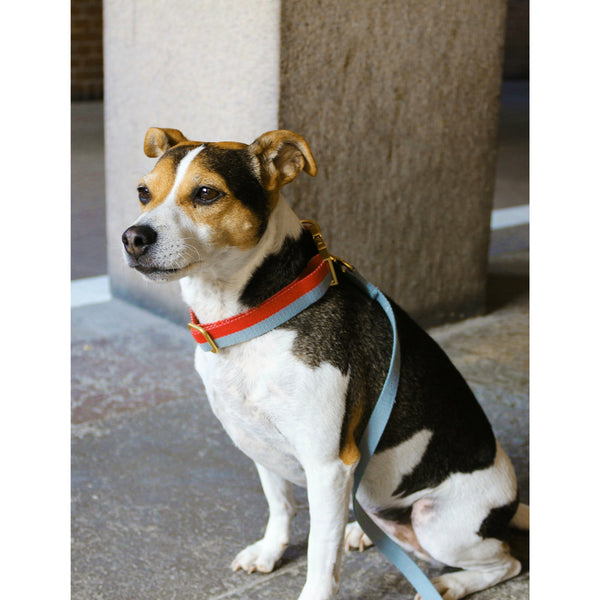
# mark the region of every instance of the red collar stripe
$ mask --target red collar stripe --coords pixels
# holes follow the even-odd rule
[[[221,348],[240,343],[261,335],[284,323],[321,298],[329,288],[332,278],[329,263],[323,260],[320,255],[316,255],[309,262],[302,274],[290,284],[258,306],[231,318],[205,325],[200,324],[194,312],[190,309],[191,321],[189,325],[191,334],[203,350],[216,352]],[[205,331],[211,339],[206,338]]]

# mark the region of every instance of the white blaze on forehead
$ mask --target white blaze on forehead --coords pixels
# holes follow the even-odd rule
[[[193,160],[201,151],[205,149],[205,145],[202,145],[189,151],[187,155],[178,163],[176,174],[175,181],[167,199],[175,196],[179,187],[184,179],[187,172]]]

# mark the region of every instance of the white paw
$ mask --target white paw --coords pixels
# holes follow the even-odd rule
[[[277,561],[281,558],[286,546],[285,544],[270,544],[263,539],[247,547],[238,554],[231,565],[232,570],[236,571],[241,569],[249,573],[256,571],[264,573],[268,573],[272,572]]]
[[[454,578],[452,573],[433,578],[431,581],[434,586],[441,596],[443,600],[458,600],[466,595],[467,592],[462,584]],[[422,600],[421,594],[417,594],[413,600]]]
[[[331,585],[311,586],[306,584],[302,591],[301,595],[298,598],[298,600],[332,600],[336,597],[338,590],[338,584]]]
[[[345,551],[358,549],[360,552],[373,545],[372,541],[370,539],[362,530],[358,522],[352,522],[347,525],[345,531],[344,547]]]

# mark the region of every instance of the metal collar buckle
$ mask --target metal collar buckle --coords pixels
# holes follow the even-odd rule
[[[191,332],[192,329],[197,331],[201,333],[204,337],[211,347],[211,352],[216,354],[220,351],[216,343],[210,334],[200,325],[191,322],[187,324]]]
[[[335,261],[341,263],[342,267],[351,271],[354,270],[353,266],[338,257],[335,256],[330,253],[324,240],[321,233],[320,226],[314,220],[303,219],[301,221],[302,225],[306,227],[312,235],[314,241],[321,258],[329,264],[332,277],[331,286],[335,286],[339,283],[334,265]]]

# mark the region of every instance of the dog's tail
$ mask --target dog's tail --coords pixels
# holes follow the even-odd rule
[[[525,504],[520,503],[515,514],[511,520],[509,524],[512,527],[522,530],[529,530],[529,506]]]

